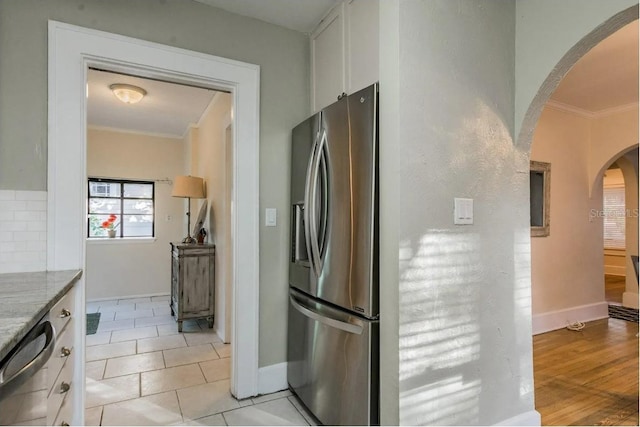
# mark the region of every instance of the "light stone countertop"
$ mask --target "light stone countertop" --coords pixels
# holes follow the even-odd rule
[[[0,274],[0,361],[4,358],[11,350],[39,321],[72,286],[82,276],[82,270],[67,270],[63,271],[53,271],[22,273],[12,273]]]

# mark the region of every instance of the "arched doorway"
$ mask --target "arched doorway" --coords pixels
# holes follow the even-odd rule
[[[616,15],[583,38],[566,53],[543,82],[527,109],[519,135],[518,143],[525,151],[530,150],[532,160],[552,162],[551,193],[556,192],[556,203],[551,202],[551,235],[564,233],[566,245],[581,248],[589,246],[591,251],[586,260],[576,257],[569,260],[564,256],[549,255],[549,249],[555,246],[547,244],[541,251],[542,242],[532,240],[532,282],[533,328],[534,334],[562,328],[573,322],[607,317],[603,288],[600,281],[587,289],[581,286],[589,275],[582,277],[570,274],[565,275],[557,287],[548,286],[548,293],[540,292],[540,283],[553,282],[558,274],[563,272],[568,262],[575,264],[577,272],[602,270],[601,266],[596,265],[602,258],[602,247],[591,245],[602,237],[601,230],[602,224],[587,218],[588,212],[602,210],[602,186],[592,185],[599,177],[591,171],[589,150],[583,150],[577,140],[591,142],[592,127],[588,117],[575,117],[575,112],[549,105],[548,101],[567,73],[586,53],[603,40],[626,25],[638,19],[638,7],[634,6]],[[576,407],[589,400],[590,396],[602,392],[617,396],[619,402],[636,402],[625,409],[613,401],[600,403],[611,406],[604,409],[620,419],[637,416],[637,394],[620,392],[611,384],[602,384],[603,389],[583,387],[598,380],[586,377],[585,372],[591,366],[607,364],[607,369],[617,370],[616,362],[608,360],[606,344],[602,347],[600,360],[579,359],[579,350],[569,347],[585,335],[560,330],[565,334],[561,349],[552,354],[556,361],[550,365],[563,366],[553,373],[537,360],[541,352],[536,350],[536,343],[556,349],[561,346],[551,340],[541,341],[534,337],[534,371],[536,386],[536,409],[542,414],[542,424],[591,424],[584,413],[569,421],[551,417],[544,411],[550,408],[571,405],[564,397],[570,394],[582,401]],[[536,146],[534,133],[544,132],[544,139],[548,139],[553,133],[550,129],[563,126],[566,130],[555,142],[555,147],[562,147],[563,140],[574,138],[574,144],[563,153],[566,161],[562,163],[559,156],[554,157],[550,154],[551,144],[541,149]],[[556,177],[561,181],[575,173],[580,173],[582,202],[562,210],[562,202],[574,195],[572,188],[559,186]],[[543,280],[536,276],[535,259],[543,253],[555,270]],[[573,310],[566,310],[564,306],[554,306],[560,297],[567,297],[577,303]],[[637,348],[634,356],[632,344],[629,362],[637,370]],[[637,99],[634,112],[636,126],[634,143],[637,142]],[[583,236],[588,233],[593,238],[590,246]],[[573,368],[563,365],[564,361],[575,364]],[[572,171],[571,167],[579,163],[579,171]],[[607,320],[603,320],[605,332],[600,338],[606,335]],[[574,287],[565,286],[570,281],[576,282]],[[541,302],[548,304],[540,310]],[[569,120],[575,127],[567,126]],[[578,128],[581,135],[574,134]],[[547,398],[553,393],[554,399]],[[583,350],[588,353],[596,350]]]

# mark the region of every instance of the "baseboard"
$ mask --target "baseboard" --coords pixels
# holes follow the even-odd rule
[[[231,340],[227,340],[227,338],[224,333],[224,331],[220,328],[219,328],[217,324],[214,324],[215,330],[216,335],[224,342],[222,343],[229,344]]]
[[[608,317],[608,304],[605,302],[591,304],[573,307],[567,309],[536,314],[532,315],[532,327],[533,335],[564,328],[569,324],[576,322],[583,322],[596,320]]]
[[[524,413],[519,414],[494,425],[505,426],[541,426],[541,416],[536,410],[532,410]]]
[[[86,302],[89,303],[105,301],[124,299],[143,298],[150,297],[169,296],[169,293],[154,293],[152,294],[143,294],[123,296],[105,297],[87,299]]]
[[[287,362],[277,364],[259,368],[258,373],[258,394],[266,394],[288,389],[287,376]]]

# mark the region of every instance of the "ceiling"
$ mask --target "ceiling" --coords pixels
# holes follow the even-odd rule
[[[87,121],[89,126],[115,129],[180,138],[184,136],[190,124],[197,123],[217,92],[212,90],[130,76],[109,72],[90,69],[88,73],[88,92]],[[126,104],[117,99],[108,86],[115,83],[122,83],[134,85],[142,88],[147,91],[147,95],[137,104]]]
[[[236,14],[261,20],[270,23],[305,33],[310,33],[325,15],[340,0],[194,0],[201,3],[216,7]]]
[[[90,69],[88,76],[88,125],[96,127],[103,127],[182,138],[191,123],[197,123],[215,95],[215,91]],[[596,114],[607,110],[638,103],[638,64],[639,60],[638,21],[634,21],[596,46],[577,62],[561,82],[551,98],[554,103],[588,114]],[[309,32],[339,0],[195,0],[202,3],[299,31]],[[129,105],[118,101],[108,88],[112,83],[126,83],[142,87],[149,93],[139,104]]]
[[[591,113],[598,113],[611,109],[638,103],[639,79],[639,50],[638,21],[634,21],[621,29],[597,45],[580,59],[563,79],[551,98],[553,101]]]

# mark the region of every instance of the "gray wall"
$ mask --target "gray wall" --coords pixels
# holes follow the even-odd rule
[[[192,1],[177,0],[1,0],[0,5],[0,143],[0,189],[25,190],[46,190],[47,161],[47,20],[49,19],[261,65],[260,178],[260,207],[277,207],[280,214],[278,227],[265,229],[261,220],[260,241],[260,367],[282,362],[286,359],[286,325],[288,184],[290,129],[309,114],[309,65],[308,38],[303,34],[259,21],[232,14]]]
[[[399,322],[399,358],[396,365],[390,355],[382,353],[383,378],[396,369],[399,380],[399,424],[438,425],[488,425],[534,410],[531,334],[530,277],[530,245],[528,215],[528,153],[519,151],[513,143],[515,72],[515,4],[508,0],[482,1],[432,0],[398,2],[398,25],[382,25],[381,40],[391,39],[397,31],[399,51],[381,70],[381,88],[397,86],[396,111],[383,111],[387,102],[381,92],[381,176],[398,173],[396,193],[381,191],[381,204],[398,203],[398,207],[381,211],[382,236],[393,240],[392,227],[398,232],[396,254],[382,249],[383,295],[398,299],[396,307],[382,306],[381,318]],[[474,198],[474,225],[453,226],[453,197]],[[392,393],[383,396],[383,408],[393,414]],[[395,165],[384,161],[384,152],[397,151]],[[387,276],[398,264],[396,280]],[[383,414],[383,422],[395,423]],[[389,48],[383,40],[380,51]],[[388,290],[398,282],[398,290]]]

